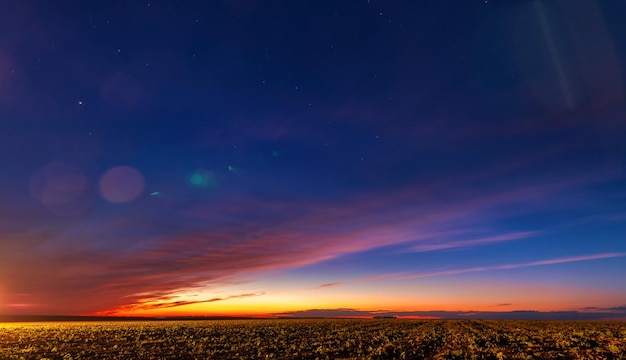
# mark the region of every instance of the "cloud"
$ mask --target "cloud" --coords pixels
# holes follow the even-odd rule
[[[479,246],[536,236],[536,231],[488,232],[480,226],[503,218],[531,212],[539,205],[545,211],[547,199],[600,181],[601,177],[584,175],[576,177],[545,176],[540,179],[514,179],[480,191],[470,191],[474,186],[470,177],[462,175],[454,177],[432,175],[421,183],[392,189],[373,189],[327,199],[275,190],[271,192],[245,192],[226,189],[212,195],[211,200],[185,201],[148,197],[139,199],[123,212],[103,211],[74,218],[60,219],[32,200],[11,198],[0,206],[0,235],[3,239],[3,249],[0,253],[3,303],[35,304],[27,309],[32,313],[81,314],[132,308],[135,304],[158,303],[165,297],[200,289],[207,292],[237,283],[250,276],[260,277],[265,271],[305,266],[355,253],[393,245],[425,250]],[[407,275],[411,277],[423,277],[587,260],[591,257],[557,259],[540,262]],[[553,206],[572,206],[570,202]],[[576,198],[568,197],[567,201],[576,202]],[[32,294],[26,297],[14,294]]]
[[[539,197],[555,190],[550,187],[518,189],[514,192],[498,193],[416,208],[407,200],[432,189],[413,188],[385,198],[359,197],[345,203],[309,202],[304,213],[301,204],[240,195],[229,201],[223,200],[210,204],[197,205],[165,221],[144,211],[101,219],[97,221],[69,224],[64,228],[54,229],[44,225],[13,229],[8,240],[16,248],[2,254],[9,290],[16,293],[34,293],[32,303],[46,303],[60,313],[87,313],[145,302],[147,292],[156,298],[183,290],[219,288],[247,273],[309,265],[351,253],[388,245],[415,242],[445,233],[441,228],[460,219],[469,219],[480,211],[500,204],[532,198],[529,192]],[[22,267],[22,253],[29,252],[39,260],[28,267]],[[515,233],[480,241],[494,241],[526,235],[532,233]],[[462,240],[452,240],[454,246],[465,245]],[[27,246],[32,241],[40,242],[40,247]],[[15,224],[24,223],[22,218],[10,222]],[[72,298],[83,299],[78,305]],[[465,268],[462,272],[477,271]]]
[[[622,257],[626,256],[626,253],[602,253],[600,254],[596,254],[580,256],[553,259],[537,261],[525,263],[500,265],[492,266],[468,268],[442,271],[426,273],[412,274],[397,276],[396,279],[406,279],[432,277],[437,276],[452,275],[497,270],[505,270],[529,267],[567,263],[582,261],[586,261]]]
[[[582,311],[601,312],[623,313],[626,313],[626,306],[606,307],[600,307],[591,306],[587,307],[581,308]]]
[[[250,293],[226,296],[227,297],[219,297],[203,300],[171,300],[173,296],[164,296],[157,300],[153,299],[146,301],[122,306],[115,309],[100,311],[93,314],[99,316],[115,315],[121,313],[132,313],[140,311],[169,308],[188,305],[210,303],[220,301],[224,301],[232,299],[252,297],[257,296],[261,296],[265,294],[264,292],[258,292],[256,293]]]
[[[459,248],[476,246],[522,239],[534,236],[542,232],[536,231],[528,231],[526,232],[521,232],[511,233],[487,237],[466,240],[450,241],[443,241],[434,243],[421,243],[409,249],[416,252],[422,252],[435,251],[447,249]]]
[[[624,315],[620,313],[602,312],[593,312],[563,311],[545,312],[533,310],[493,311],[443,311],[439,310],[425,311],[377,311],[343,308],[337,309],[313,309],[274,314],[275,316],[299,318],[317,317],[332,318],[351,318],[356,317],[360,318],[377,317],[418,318],[429,319],[497,319],[520,320],[597,320],[620,319]]]
[[[338,282],[335,282],[331,283],[325,283],[318,286],[316,287],[319,288],[324,288],[335,287],[340,285],[342,284]]]

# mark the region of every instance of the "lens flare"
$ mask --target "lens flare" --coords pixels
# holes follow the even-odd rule
[[[189,175],[188,181],[192,186],[199,187],[205,187],[212,188],[216,186],[216,181],[215,176],[212,172],[204,170],[198,170]]]
[[[110,202],[115,203],[120,203],[131,202],[141,195],[144,189],[145,181],[143,176],[137,169],[127,166],[119,166],[110,169],[103,175],[100,181],[100,192],[103,197]]]

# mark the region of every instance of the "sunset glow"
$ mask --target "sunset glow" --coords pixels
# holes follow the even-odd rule
[[[417,319],[451,317],[613,319],[626,318],[626,50],[625,3],[584,1],[572,8],[565,0],[517,2],[458,2],[453,12],[445,2],[321,1],[265,1],[113,2],[64,4],[34,0],[0,4],[0,108],[0,315],[347,317],[393,316]]]

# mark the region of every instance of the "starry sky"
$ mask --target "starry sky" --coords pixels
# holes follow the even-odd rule
[[[515,317],[626,318],[626,42],[626,4],[616,1],[572,0],[497,1],[267,0],[50,2],[26,0],[0,3],[0,314],[133,315],[369,316],[376,314],[421,317]]]

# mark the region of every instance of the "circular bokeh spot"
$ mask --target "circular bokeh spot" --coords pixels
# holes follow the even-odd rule
[[[189,183],[193,186],[200,187],[214,187],[216,184],[216,180],[214,175],[211,171],[199,170],[194,172],[190,175],[188,179]]]
[[[198,173],[194,173],[190,178],[190,182],[194,185],[199,186],[203,186],[208,184],[208,179],[202,174]]]
[[[99,185],[101,195],[107,200],[113,203],[120,203],[131,202],[141,195],[144,189],[145,181],[143,175],[135,168],[127,166],[118,166],[107,170],[101,178]]]
[[[61,162],[53,162],[43,167],[34,173],[30,180],[29,188],[31,196],[38,200],[49,210],[58,214],[69,214],[80,213],[85,207],[83,196],[88,188],[89,180],[82,171],[81,169],[73,165]]]

